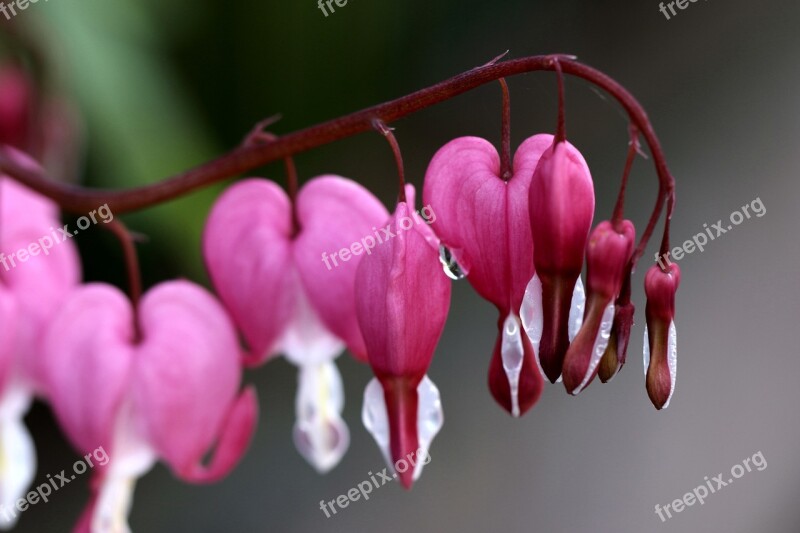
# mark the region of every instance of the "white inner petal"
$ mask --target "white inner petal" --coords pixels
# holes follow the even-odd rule
[[[120,409],[116,423],[112,450],[104,450],[110,461],[100,486],[98,497],[92,518],[91,527],[93,533],[129,533],[128,517],[132,503],[136,480],[148,472],[157,460],[157,456],[146,440],[134,413],[132,401],[126,401]]]
[[[341,377],[334,361],[327,361],[320,364],[302,365],[299,372],[299,385],[296,401],[296,412],[297,420],[294,427],[294,441],[299,452],[318,472],[325,473],[337,465],[349,447],[350,437],[349,431],[341,416],[344,405],[344,391]]]
[[[6,387],[0,405],[0,504],[6,512],[0,513],[0,529],[11,529],[17,521],[19,514],[15,508],[16,502],[25,495],[34,479],[36,470],[36,453],[33,441],[22,419],[31,404],[31,394],[21,386],[10,381]]]
[[[530,340],[534,350],[535,359],[542,375],[544,375],[539,358],[539,347],[543,331],[542,284],[536,273],[528,284],[525,292],[520,310],[520,319],[524,329]]]
[[[646,379],[650,361],[649,335],[647,325],[645,325],[644,334],[643,357],[643,370]]]
[[[572,395],[577,395],[587,386],[609,343],[611,329],[613,324],[615,306],[613,301],[606,306],[603,314],[599,330],[593,346],[591,359],[585,375],[580,385],[573,391]]]
[[[311,306],[303,290],[299,290],[297,294],[293,316],[279,344],[281,350],[289,361],[296,366],[316,364],[321,364],[331,360],[345,349],[344,343],[327,329]]]
[[[501,344],[501,353],[502,363],[508,379],[510,390],[512,409],[512,416],[519,417],[520,413],[519,402],[519,381],[524,359],[524,350],[520,332],[520,326],[517,317],[511,314],[505,319]]]
[[[421,476],[424,465],[431,459],[425,459],[428,455],[433,440],[443,426],[444,419],[439,390],[426,374],[418,386],[418,436],[419,446],[413,479],[417,480]],[[373,378],[365,388],[364,403],[362,413],[362,420],[366,428],[372,435],[381,451],[390,470],[395,471],[391,456],[388,418],[383,389],[377,378]]]
[[[670,394],[663,408],[667,408],[669,405],[675,390],[676,383],[677,363],[677,337],[675,324],[673,319],[670,325],[669,331],[667,356],[668,358],[668,366],[670,374]]]
[[[574,288],[569,317],[569,322],[568,333],[570,342],[572,342],[577,335],[583,323],[585,308],[585,299],[586,301],[584,286],[580,277],[578,277],[576,284]]]

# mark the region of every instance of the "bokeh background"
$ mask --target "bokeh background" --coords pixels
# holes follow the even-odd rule
[[[49,89],[72,98],[85,124],[83,182],[94,187],[123,187],[152,182],[217,155],[237,144],[255,122],[279,112],[284,116],[272,131],[287,132],[416,90],[485,62],[508,49],[511,57],[554,52],[571,53],[620,80],[644,104],[662,141],[679,189],[672,236],[676,245],[758,197],[767,210],[681,261],[683,279],[678,298],[678,386],[670,409],[657,413],[646,396],[640,358],[643,323],[642,265],[635,280],[637,316],[627,365],[609,386],[596,383],[575,399],[559,386],[549,386],[538,406],[521,420],[512,420],[490,399],[485,376],[496,333],[496,312],[462,281],[455,284],[449,321],[429,374],[441,389],[447,423],[431,449],[432,460],[411,493],[388,485],[329,519],[318,509],[320,500],[332,500],[384,466],[380,453],[360,423],[361,398],[371,372],[345,355],[340,360],[348,397],[345,415],[353,434],[352,448],[334,472],[319,477],[295,451],[291,440],[296,372],[281,359],[245,376],[258,387],[262,411],[259,432],[243,464],[226,480],[209,488],[183,485],[160,465],[139,483],[130,522],[134,532],[261,532],[665,532],[790,533],[800,531],[800,399],[797,330],[800,302],[798,229],[800,109],[800,4],[787,0],[696,2],[667,22],[655,1],[351,1],[326,18],[311,0],[274,1],[154,0],[55,0],[33,4],[11,23],[35,41],[47,62]],[[141,248],[146,284],[181,276],[207,284],[199,249],[203,221],[221,185],[123,219],[135,230],[151,237]],[[619,108],[578,79],[567,79],[568,135],[590,163],[597,187],[599,218],[610,214],[626,151],[626,121]],[[464,134],[499,140],[499,89],[494,83],[396,123],[410,181],[419,186],[429,158],[445,141]],[[368,133],[296,157],[301,179],[332,171],[368,185],[388,206],[394,199],[395,167],[384,140]],[[556,113],[554,75],[539,73],[511,78],[514,146],[533,133],[554,130]],[[68,532],[84,506],[88,475],[23,514],[18,532]],[[670,502],[760,450],[769,464],[662,524],[653,506]],[[37,483],[76,460],[45,406],[38,403],[27,419],[37,440],[40,465]],[[114,240],[97,227],[78,237],[87,279],[123,284],[124,270]],[[656,179],[649,161],[637,161],[627,210],[641,229],[653,203]],[[281,181],[280,166],[269,166],[257,173]]]

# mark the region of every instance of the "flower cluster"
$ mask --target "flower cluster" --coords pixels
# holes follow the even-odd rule
[[[451,279],[466,278],[478,294],[498,309],[498,333],[488,365],[488,386],[497,404],[517,418],[536,405],[546,382],[562,382],[568,393],[576,396],[596,378],[609,382],[625,363],[634,314],[630,291],[632,272],[656,220],[651,221],[638,248],[634,224],[622,216],[624,192],[637,143],[633,136],[619,200],[612,216],[592,226],[595,213],[594,182],[584,157],[565,137],[562,94],[559,103],[559,125],[555,135],[539,133],[524,140],[512,157],[510,152],[507,89],[504,83],[503,150],[478,137],[457,137],[437,151],[427,168],[422,189],[423,217],[415,212],[415,188],[405,184],[399,147],[388,127],[375,123],[394,149],[400,178],[399,200],[391,213],[364,186],[338,175],[315,176],[298,189],[293,164],[288,166],[288,193],[268,179],[248,178],[229,187],[214,204],[203,231],[203,255],[218,299],[190,281],[167,281],[152,288],[140,299],[132,286],[130,298],[113,286],[98,283],[80,284],[80,263],[72,242],[19,269],[0,273],[0,462],[14,466],[0,472],[0,503],[11,506],[27,489],[35,471],[33,444],[21,420],[35,394],[49,402],[67,437],[81,454],[103,446],[111,460],[95,472],[90,499],[76,532],[125,531],[135,481],[160,460],[185,482],[202,483],[218,480],[233,469],[248,447],[258,419],[256,392],[241,386],[243,367],[257,367],[282,354],[299,369],[293,438],[300,454],[321,474],[337,465],[349,447],[350,432],[343,419],[344,385],[334,360],[346,349],[358,360],[369,364],[375,376],[364,392],[362,418],[390,467],[411,453],[427,454],[444,421],[440,391],[427,374],[450,309]],[[647,298],[644,355],[647,393],[658,410],[668,405],[674,391],[676,363],[675,298],[681,273],[675,263],[665,270],[655,264],[644,277]],[[26,75],[14,66],[0,70],[0,144],[15,147],[13,158],[21,168],[40,169],[38,161],[59,165],[43,133],[41,105]],[[0,180],[0,244],[26,244],[57,224],[57,204],[3,176]],[[407,489],[421,476],[424,461],[396,475]],[[352,246],[379,229],[392,236],[375,246]],[[336,269],[326,265],[326,251],[350,249]],[[668,247],[668,223],[662,247]]]

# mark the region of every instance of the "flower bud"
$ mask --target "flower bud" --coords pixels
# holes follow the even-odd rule
[[[614,302],[620,291],[635,243],[635,228],[629,220],[623,220],[616,229],[610,222],[605,221],[598,225],[592,233],[587,246],[587,295],[586,312],[583,324],[577,335],[569,347],[564,361],[563,370],[564,384],[569,394],[577,394],[583,390],[593,378],[599,362],[606,349],[614,316]]]
[[[659,410],[668,406],[675,388],[676,370],[676,330],[674,322],[675,306],[675,297],[680,281],[680,268],[672,262],[665,273],[658,265],[653,265],[648,271],[645,278],[645,292],[647,297],[646,312],[646,326],[644,340],[644,365],[648,395],[655,406]]]

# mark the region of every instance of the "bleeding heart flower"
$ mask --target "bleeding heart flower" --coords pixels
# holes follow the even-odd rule
[[[235,329],[221,305],[207,291],[189,282],[179,281],[160,284],[144,295],[137,312],[120,290],[104,284],[90,284],[74,292],[54,319],[45,338],[44,351],[47,384],[53,409],[68,438],[82,454],[102,447],[111,459],[95,473],[94,494],[81,526],[94,533],[128,531],[127,518],[135,482],[161,458],[179,478],[192,483],[214,482],[228,474],[243,456],[256,427],[258,405],[254,390],[250,388],[239,394],[241,375],[240,351]],[[204,454],[215,448],[208,466],[203,465]]]
[[[427,456],[430,445],[443,423],[442,409],[438,390],[426,374],[445,324],[449,306],[451,286],[439,263],[438,246],[430,228],[413,215],[413,193],[407,193],[408,202],[400,202],[388,225],[393,237],[364,258],[357,272],[355,291],[357,315],[366,345],[370,364],[376,376],[366,388],[363,415],[365,426],[372,433],[391,469],[395,471],[404,487],[409,488],[421,474],[424,462],[414,462],[416,457]],[[403,461],[414,468],[395,469]]]
[[[299,192],[294,210],[287,195],[273,182],[261,179],[249,179],[232,186],[218,199],[207,222],[204,237],[204,256],[214,285],[249,345],[252,355],[248,364],[260,364],[276,353],[283,352],[292,363],[300,367],[296,408],[295,443],[301,454],[320,472],[325,472],[337,465],[349,445],[349,431],[341,416],[344,400],[341,378],[334,360],[347,346],[358,359],[366,360],[366,349],[356,318],[354,289],[356,269],[364,254],[371,255],[381,236],[375,227],[388,218],[388,211],[369,191],[351,180],[331,175],[311,179]]]
[[[23,422],[35,394],[43,394],[41,353],[43,332],[67,295],[79,283],[80,267],[77,252],[72,242],[56,243],[52,237],[53,227],[60,227],[55,206],[48,200],[7,178],[0,177],[0,465],[4,465],[0,470],[0,505],[11,509],[19,498],[24,496],[36,472],[36,454],[33,442]],[[0,529],[10,528],[17,519],[14,514],[0,513]],[[15,152],[25,164],[33,164],[27,157]]]
[[[492,144],[478,137],[462,137],[449,142],[435,154],[426,172],[423,196],[424,202],[438,214],[432,227],[477,292],[496,306],[499,312],[498,333],[489,372],[489,387],[497,402],[515,417],[523,414],[535,404],[542,391],[543,381],[535,360],[534,349],[524,331],[519,317],[526,286],[534,275],[533,249],[528,210],[528,189],[541,155],[552,146],[553,136],[544,134],[531,137],[522,143],[515,155],[511,177],[506,181],[501,176],[500,157]]]
[[[587,260],[587,295],[585,316],[580,330],[569,346],[563,365],[563,380],[568,393],[576,395],[584,389],[595,376],[599,362],[606,350],[615,314],[614,302],[620,292],[635,242],[635,228],[629,220],[622,220],[617,226],[607,221],[600,223],[591,234],[586,250]]]
[[[668,407],[675,388],[677,362],[676,351],[676,329],[674,321],[675,309],[675,297],[680,281],[680,269],[677,264],[670,263],[666,273],[657,265],[653,265],[645,275],[646,311],[646,326],[644,336],[644,364],[647,392],[654,406],[659,410]]]
[[[580,327],[583,303],[583,289],[580,278],[587,239],[593,218],[595,202],[592,178],[585,160],[575,147],[564,141],[555,144],[543,153],[533,175],[529,192],[529,206],[531,230],[534,246],[534,263],[536,275],[528,287],[534,317],[542,316],[541,321],[525,327],[533,342],[542,370],[554,384],[562,374],[563,361],[570,341]]]

